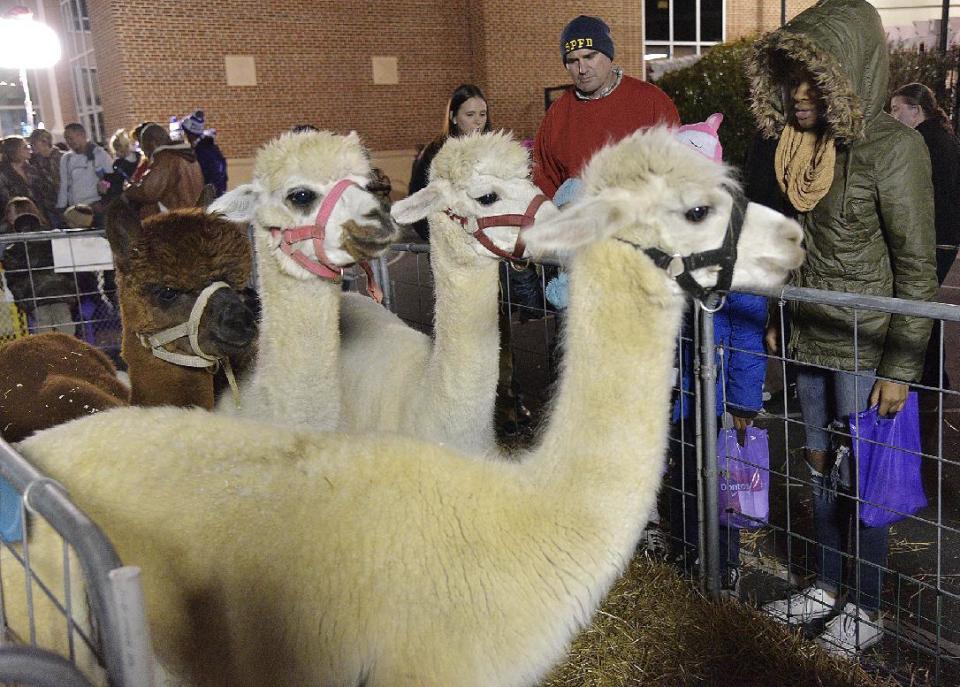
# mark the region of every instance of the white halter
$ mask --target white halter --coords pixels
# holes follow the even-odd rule
[[[239,408],[239,392],[229,359],[225,356],[216,356],[205,353],[200,347],[199,338],[199,326],[207,304],[213,293],[223,288],[230,288],[229,284],[221,281],[212,283],[202,290],[193,306],[188,321],[149,335],[136,333],[143,347],[150,349],[153,355],[161,360],[185,367],[206,368],[213,374],[222,365],[236,403]],[[163,346],[183,337],[187,337],[194,355],[173,352],[166,350]]]

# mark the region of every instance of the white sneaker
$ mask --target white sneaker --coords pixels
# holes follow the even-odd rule
[[[834,612],[836,604],[836,598],[823,589],[811,586],[796,593],[787,598],[770,602],[763,605],[762,610],[778,621],[789,625],[802,624],[827,617]]]
[[[847,603],[839,615],[827,623],[823,631],[816,639],[816,643],[829,653],[836,656],[850,657],[876,644],[883,638],[883,628],[882,618],[873,620],[865,610],[857,607],[854,603]]]

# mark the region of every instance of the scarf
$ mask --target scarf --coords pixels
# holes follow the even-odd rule
[[[615,76],[613,82],[608,86],[604,86],[594,93],[589,95],[581,93],[579,90],[574,89],[576,97],[580,100],[597,100],[607,96],[611,93],[618,87],[622,80],[623,74],[623,69],[615,65],[612,70]]]
[[[783,131],[775,153],[775,169],[779,186],[793,207],[800,212],[807,212],[813,209],[819,200],[825,196],[833,182],[836,153],[836,149],[833,137],[825,135],[819,137],[814,131],[803,131],[788,123]]]

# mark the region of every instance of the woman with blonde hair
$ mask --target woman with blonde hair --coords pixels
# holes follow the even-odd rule
[[[119,195],[122,191],[125,183],[132,179],[141,162],[141,154],[134,145],[131,137],[127,130],[120,128],[114,132],[109,142],[109,152],[114,156],[113,171],[105,176],[104,181],[110,184],[109,188],[104,198],[111,198]]]

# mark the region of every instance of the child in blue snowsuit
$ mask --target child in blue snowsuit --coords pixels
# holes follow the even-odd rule
[[[714,316],[714,331],[717,350],[716,412],[721,424],[726,410],[741,435],[762,407],[762,392],[766,368],[764,335],[767,319],[767,303],[764,297],[730,292],[724,305]],[[680,389],[673,407],[670,447],[670,511],[672,556],[689,573],[698,558],[698,521],[694,399],[692,317],[690,312],[687,319],[678,355]],[[723,588],[734,589],[739,578],[739,558],[740,538],[738,529],[721,526],[720,535],[721,577]]]

